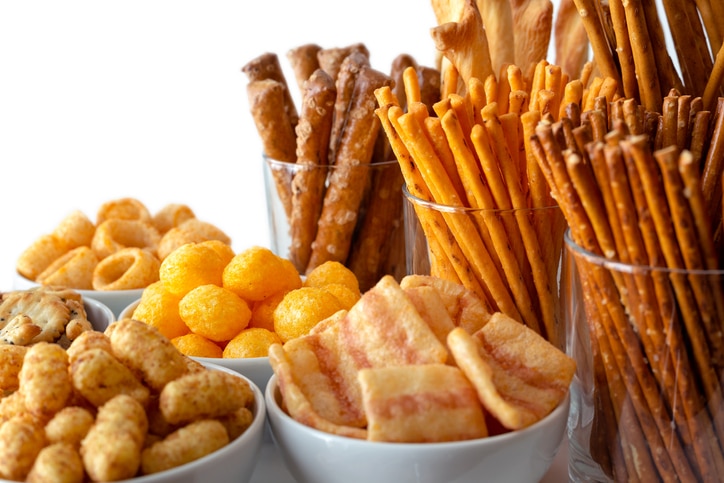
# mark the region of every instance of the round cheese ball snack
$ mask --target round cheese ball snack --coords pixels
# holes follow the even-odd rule
[[[189,291],[201,285],[212,284],[222,286],[222,275],[225,265],[224,261],[218,253],[210,247],[197,243],[190,243],[181,246],[166,257],[162,262],[160,267],[159,276],[167,291],[179,297],[186,295]]]
[[[179,303],[179,313],[182,319],[191,331],[213,341],[221,342],[230,340],[247,326],[251,317],[251,310],[246,301],[227,289],[211,284],[206,284],[195,288],[186,294]]]
[[[277,292],[284,292],[301,287],[302,283],[301,277],[291,262],[278,256],[266,247],[253,246],[239,253],[227,264],[223,272],[223,286],[247,301],[254,302],[262,300]]]
[[[93,290],[93,272],[100,261],[94,251],[87,246],[79,246],[62,255],[51,263],[46,269],[37,276],[36,281],[41,284],[48,286],[60,286],[83,290]]]
[[[93,272],[92,288],[100,291],[119,290],[127,290],[147,287],[159,279],[160,262],[157,257],[147,250],[136,248],[124,248],[110,255],[99,262]]]

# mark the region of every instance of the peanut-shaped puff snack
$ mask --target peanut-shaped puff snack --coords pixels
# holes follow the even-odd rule
[[[80,452],[87,473],[93,481],[110,481],[126,479],[135,476],[140,466],[141,452],[148,428],[148,423],[144,407],[130,396],[121,393],[99,408],[95,423],[81,443]]]
[[[47,342],[40,342],[30,347],[25,355],[22,367],[19,374],[19,385],[27,410],[35,416],[44,419],[52,417],[56,412],[65,407],[72,393],[72,386],[68,372],[68,357],[66,351],[60,345]]]
[[[251,388],[247,382],[239,377],[222,371],[207,370],[184,376],[166,385],[160,395],[159,407],[165,419],[171,424],[184,423],[206,418],[214,418],[234,412],[240,408],[248,405],[255,399]]]
[[[109,333],[113,352],[120,361],[136,373],[137,377],[152,389],[160,392],[167,383],[180,377],[188,372],[188,367],[185,361],[186,357],[173,346],[170,341],[155,328],[145,323],[131,319],[124,319],[111,324]]]
[[[70,444],[66,443],[54,443],[43,448],[38,455],[30,472],[26,481],[30,483],[83,483],[85,474],[82,461],[77,448]]]
[[[0,478],[17,481],[23,481],[28,474],[36,457],[45,445],[45,440],[41,425],[25,417],[20,416],[11,418],[0,426],[0,473]]]

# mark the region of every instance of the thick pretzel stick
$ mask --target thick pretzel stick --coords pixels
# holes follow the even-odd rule
[[[623,3],[628,30],[639,83],[639,93],[642,106],[651,111],[656,111],[661,104],[662,96],[654,55],[649,46],[650,39],[647,27],[644,9],[641,0],[630,0]]]
[[[296,126],[298,119],[298,113],[296,107],[292,98],[290,90],[280,64],[278,56],[274,53],[265,53],[251,60],[240,69],[247,76],[249,83],[260,80],[269,79],[276,81],[281,84],[283,97],[283,107],[290,122],[292,127]]]
[[[717,96],[721,95],[722,85],[724,81],[724,45],[717,51],[717,53],[712,70],[702,94],[704,110],[714,111]]]
[[[694,0],[698,9],[707,34],[712,51],[716,52],[721,48],[724,37],[724,6],[719,2],[712,3],[711,0]],[[716,12],[717,8],[719,11],[717,16]]]
[[[296,140],[293,126],[284,108],[284,88],[282,84],[272,79],[265,79],[251,82],[247,85],[247,91],[252,117],[258,132],[261,138],[264,154],[272,159],[292,163],[296,161]],[[288,171],[274,169],[271,173],[275,183],[275,187],[288,220],[291,214],[292,205],[291,176]]]
[[[310,43],[295,47],[287,51],[286,56],[292,68],[297,83],[300,90],[304,90],[304,83],[319,67],[319,63],[317,57],[318,52],[323,48],[316,44]]]
[[[707,110],[703,110],[696,113],[692,122],[689,145],[688,143],[688,149],[692,155],[693,161],[699,171],[702,165],[707,148],[706,144],[709,139],[709,124],[711,116],[711,112]]]
[[[324,48],[317,53],[319,67],[326,71],[330,76],[330,77],[336,81],[341,65],[345,58],[354,52],[362,53],[364,56],[369,57],[369,51],[364,43],[357,43],[342,47]]]
[[[301,274],[306,269],[311,255],[311,245],[315,238],[318,219],[321,213],[327,169],[319,167],[328,165],[328,155],[330,131],[334,112],[333,108],[336,96],[334,82],[324,70],[317,69],[304,84],[300,117],[296,128],[297,140],[297,164],[303,167],[297,171],[292,182],[292,210],[290,220],[290,234],[291,240],[289,257]]]
[[[365,53],[358,51],[353,51],[346,57],[341,62],[337,70],[337,76],[333,77],[336,88],[336,98],[334,106],[334,114],[329,143],[329,160],[330,164],[335,164],[337,152],[344,134],[345,124],[350,121],[349,113],[352,106],[356,83],[358,77],[363,68],[370,67],[369,57]]]
[[[345,262],[349,253],[353,232],[357,221],[359,208],[367,181],[368,164],[371,160],[380,126],[379,120],[375,114],[376,103],[374,91],[381,86],[391,84],[391,79],[385,74],[370,68],[363,68],[358,76],[348,116],[350,121],[345,125],[335,160],[335,165],[324,200],[316,237],[313,243],[308,271],[329,260]]]

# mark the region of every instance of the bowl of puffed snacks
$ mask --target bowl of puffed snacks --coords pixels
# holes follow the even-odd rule
[[[455,283],[430,276],[410,275],[398,282],[386,275],[348,311],[342,311],[318,324],[309,334],[269,348],[269,358],[274,371],[265,392],[271,434],[291,472],[298,481],[330,482],[411,481],[419,482],[538,481],[546,474],[563,439],[569,407],[568,389],[575,370],[575,361],[523,324],[499,312],[490,313],[474,293]]]
[[[144,203],[135,198],[128,197],[111,200],[101,204],[93,218],[78,210],[71,211],[51,230],[35,238],[17,258],[14,288],[25,289],[39,285],[68,287],[77,290],[83,295],[103,302],[118,316],[123,308],[140,297],[142,290],[158,279],[158,271],[161,263],[168,254],[185,243],[214,239],[229,244],[231,240],[227,234],[211,223],[198,219],[192,209],[185,204],[169,203],[153,214]]]
[[[267,247],[253,246],[236,253],[230,247],[215,240],[182,245],[166,257],[159,268],[159,280],[145,288],[141,297],[123,310],[120,318],[132,318],[156,327],[183,353],[199,361],[219,364],[247,376],[263,390],[272,374],[267,348],[274,343],[282,343],[307,333],[320,321],[340,310],[349,309],[360,297],[359,283],[353,272],[339,262],[326,262],[305,277],[301,276],[289,260],[275,254]]]
[[[265,403],[258,387],[242,375],[217,365],[199,363],[183,355],[157,330],[141,322],[125,319],[112,323],[104,332],[88,331],[77,337],[66,350],[57,344],[41,342],[30,346],[21,361],[4,361],[4,395],[0,406],[0,481],[130,481],[144,483],[207,481],[220,482],[247,482],[251,477],[262,442],[265,419]]]

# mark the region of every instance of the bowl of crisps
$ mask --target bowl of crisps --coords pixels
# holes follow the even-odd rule
[[[127,320],[113,323],[105,333],[89,332],[74,340],[67,351],[56,344],[36,344],[29,347],[24,357],[15,392],[7,396],[7,400],[22,398],[23,404],[5,412],[0,447],[17,449],[17,458],[7,458],[0,462],[0,481],[127,481],[149,483],[208,481],[231,482],[248,482],[254,470],[266,426],[265,401],[258,387],[242,375],[217,365],[195,363],[176,350],[158,331],[140,322]],[[85,403],[78,406],[73,394],[80,395]],[[43,415],[32,418],[26,413]]]
[[[310,427],[295,420],[285,412],[276,374],[270,380],[265,393],[268,418],[273,440],[292,475],[300,482],[332,483],[338,481],[357,483],[376,481],[431,483],[445,482],[456,483],[470,483],[482,481],[513,481],[523,483],[537,483],[543,478],[553,462],[563,438],[568,415],[569,401],[568,397],[545,418],[527,428],[494,436],[470,440],[438,443],[396,443],[371,441],[333,434]]]

